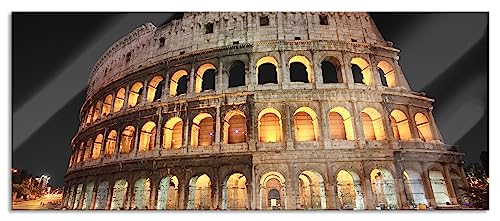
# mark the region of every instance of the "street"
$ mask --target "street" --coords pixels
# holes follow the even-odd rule
[[[62,195],[47,195],[35,200],[23,201],[12,202],[12,210],[47,210],[52,208],[53,206],[50,205],[49,202],[57,202],[61,200],[62,199]],[[43,207],[41,204],[43,201]]]

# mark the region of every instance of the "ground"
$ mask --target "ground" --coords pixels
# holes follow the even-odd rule
[[[51,195],[49,194],[35,200],[21,201],[16,201],[12,203],[12,210],[46,210],[53,209],[55,206],[48,203],[51,202],[56,203],[61,201],[62,197],[62,195]],[[41,203],[45,204],[42,207]]]

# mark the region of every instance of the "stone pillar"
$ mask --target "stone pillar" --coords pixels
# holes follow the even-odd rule
[[[218,94],[219,93],[224,89],[223,84],[223,64],[221,59],[218,59],[218,63],[217,72],[215,79],[215,90]]]
[[[384,100],[381,104],[382,108],[381,109],[381,113],[382,121],[386,139],[394,142],[396,140],[392,126],[390,118],[390,113],[386,106],[387,105]],[[395,146],[396,145],[393,145],[393,149]]]
[[[140,137],[139,135],[141,131],[140,125],[136,124],[135,127],[135,134],[134,143],[130,145],[133,145],[133,148],[131,152],[133,157],[135,157],[137,156],[138,148],[139,150]]]
[[[126,179],[128,184],[127,187],[126,193],[124,199],[124,209],[133,209],[132,206],[132,202],[134,199],[135,192],[134,191],[135,188],[134,187],[135,183],[133,182],[132,181],[131,176],[130,176]]]
[[[450,174],[449,175],[449,170],[448,166],[446,166],[442,169],[444,169],[444,173],[443,173],[446,186],[448,193],[449,193],[450,203],[454,205],[457,205],[458,203],[454,187],[453,186],[453,185]]]
[[[157,112],[158,110],[158,120],[156,126],[155,145],[155,151],[159,153],[162,149],[162,129],[163,124],[162,107],[158,107]]]
[[[178,209],[182,210],[183,209],[187,209],[187,197],[189,185],[188,180],[186,180],[186,173],[181,173],[179,177],[178,176],[179,181],[178,194]]]
[[[137,95],[140,96],[141,96],[141,102],[136,104],[136,106],[143,105],[147,103],[148,102],[147,100],[147,96],[146,96],[149,89],[148,82],[147,80],[144,80],[143,85],[143,89],[142,94]]]
[[[99,184],[100,184],[96,178],[94,181],[94,185],[92,194],[92,198],[90,204],[91,205],[87,208],[90,210],[94,210],[95,209],[95,205],[97,197]]]
[[[162,93],[160,101],[165,102],[169,96],[170,87],[169,89],[170,76],[168,72],[166,71],[165,70],[164,77],[164,81]],[[165,68],[168,69],[168,68],[169,67]]]
[[[331,136],[331,129],[329,125],[329,112],[328,108],[325,103],[321,102],[320,102],[318,106],[319,106],[319,112],[320,112],[318,121],[320,132],[320,137],[322,138],[323,142],[323,149],[329,147],[331,147],[330,143],[332,139]]]
[[[281,88],[284,89],[288,89],[290,81],[289,73],[287,69],[288,66],[286,62],[285,57],[282,50],[280,50],[279,53],[279,60],[280,58],[279,64],[280,72],[278,78],[279,80],[278,85],[281,85]]]
[[[216,207],[222,208],[222,195],[221,186],[222,186],[220,177],[219,176],[219,169],[217,166],[214,170],[214,177],[213,175],[214,182],[212,182],[212,194],[211,194],[213,198],[212,203],[212,209],[218,208]]]
[[[409,116],[407,116],[409,124],[410,130],[412,136],[412,140],[420,140],[417,127],[416,124],[414,116],[415,116],[415,112],[412,104],[407,105],[408,111]]]
[[[353,112],[352,115],[354,131],[358,146],[358,148],[365,148],[366,144],[363,127],[362,121],[360,115],[361,117],[361,113],[358,109],[357,104],[355,101],[352,101],[352,108]]]
[[[191,64],[191,72],[189,74],[189,79],[188,86],[187,95],[193,95],[195,92],[195,87],[196,77],[194,72],[195,72],[194,68],[194,64]]]
[[[215,132],[215,140],[216,152],[220,152],[221,148],[221,119],[220,106],[218,103],[216,106],[216,114],[215,121],[216,125]]]
[[[130,89],[130,85],[128,84],[125,89],[125,95],[123,105],[120,111],[122,111],[122,112],[126,110],[129,106],[128,102],[129,98]]]
[[[294,168],[295,165],[288,163],[288,180],[292,181],[290,182],[285,182],[286,187],[287,203],[284,207],[288,210],[299,209],[300,207],[300,198],[299,191],[297,188],[300,186],[298,185],[299,181],[297,176],[293,176],[297,173],[296,172]]]
[[[150,199],[148,203],[148,209],[151,210],[155,210],[156,208],[157,203],[158,185],[159,181],[155,179],[150,179],[150,195],[149,199]]]
[[[343,60],[341,69],[343,69],[344,81],[347,83],[347,87],[350,89],[353,89],[354,87],[354,78],[352,72],[350,60],[350,56],[347,54],[343,54],[344,59]]]
[[[376,62],[376,58],[372,55],[374,54],[369,54],[369,61],[368,59],[369,66],[371,73],[372,81],[370,86],[373,86],[382,89],[383,85],[382,86],[380,75],[378,72],[378,68]]]
[[[429,176],[428,170],[424,170],[422,176],[423,176],[422,179],[424,187],[425,194],[427,198],[427,202],[430,204],[427,206],[432,206],[432,207],[436,206],[436,203],[434,198],[434,194],[432,188],[432,187]]]
[[[119,157],[120,153],[120,147],[121,137],[122,129],[121,131],[118,127],[117,130],[117,136],[115,145],[115,149],[114,158],[115,160]]]
[[[286,140],[285,138],[286,144],[286,149],[289,150],[293,150],[294,148],[294,135],[292,125],[292,119],[293,117],[291,112],[290,114],[290,108],[289,106],[285,104],[284,106],[285,110],[286,124],[285,129],[286,127]]]
[[[433,111],[433,107],[430,107],[429,109],[429,113],[428,113],[430,120],[429,118],[430,125],[431,123],[431,128],[433,136],[433,140],[440,141],[441,141],[442,143],[443,139],[435,121],[432,111]]]
[[[112,98],[110,106],[110,110],[108,116],[112,114],[113,112],[114,114],[114,106],[116,97],[116,93],[112,93]]]
[[[109,130],[109,128],[107,127],[104,128],[103,139],[101,144],[101,148],[99,158],[98,157],[99,162],[103,162],[102,161],[104,157],[107,144],[107,138]]]
[[[109,182],[108,187],[108,189],[106,199],[106,204],[105,209],[110,210],[111,208],[112,199],[113,195],[114,186],[114,182]],[[116,180],[112,179],[111,180],[116,182]]]
[[[190,149],[191,145],[190,136],[190,127],[192,124],[191,115],[189,111],[186,111],[185,115],[186,117],[187,118],[183,119],[183,131],[184,129],[183,138],[183,143],[185,146],[183,153],[188,153]]]

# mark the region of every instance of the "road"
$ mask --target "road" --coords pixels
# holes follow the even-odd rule
[[[54,202],[59,201],[62,199],[62,195],[47,195],[45,196],[35,200],[23,201],[13,202],[12,205],[12,210],[46,210],[50,209],[49,206],[49,202]],[[45,204],[42,207],[41,203]]]

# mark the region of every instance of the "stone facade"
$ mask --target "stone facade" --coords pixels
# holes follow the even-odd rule
[[[434,207],[447,202],[456,206],[463,200],[458,187],[466,184],[463,168],[463,155],[456,147],[444,144],[432,114],[432,99],[411,90],[398,63],[398,50],[384,40],[367,13],[218,12],[202,13],[184,13],[183,18],[158,27],[150,23],[137,28],[111,46],[97,62],[90,76],[87,98],[81,109],[79,130],[72,140],[73,151],[65,180],[64,204],[70,208],[79,209],[361,209],[389,208],[394,209],[415,208],[419,203]],[[276,83],[258,83],[265,64],[275,66]],[[242,86],[230,87],[236,60],[244,65]],[[292,64],[304,66],[307,82],[292,80]],[[326,60],[335,67],[338,83],[326,83]],[[208,79],[207,70],[214,70],[213,88],[203,88]],[[182,77],[187,80],[185,93],[179,92]],[[361,70],[362,82],[356,81],[356,67]],[[241,116],[243,125],[233,121],[233,116]],[[234,142],[239,136],[244,142]]]

